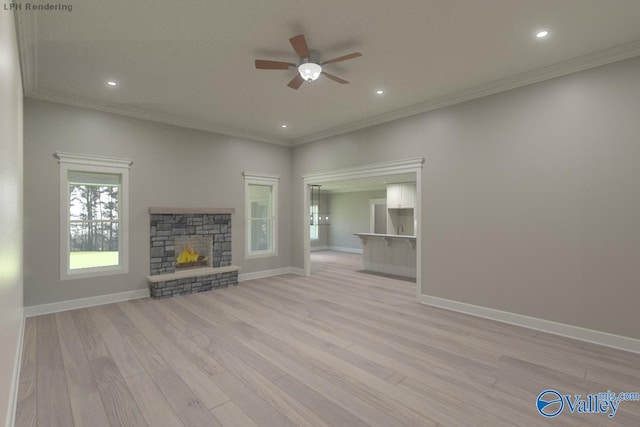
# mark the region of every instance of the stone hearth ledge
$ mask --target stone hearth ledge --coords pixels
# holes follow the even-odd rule
[[[205,276],[230,272],[238,271],[242,268],[233,265],[231,266],[218,267],[214,268],[208,267],[193,269],[172,273],[153,275],[148,275],[147,278],[148,282],[153,283],[162,282],[181,279],[194,277]]]
[[[215,214],[235,214],[235,208],[187,208],[165,207],[149,207],[149,213],[152,214]]]

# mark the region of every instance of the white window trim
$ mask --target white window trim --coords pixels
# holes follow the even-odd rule
[[[249,259],[278,256],[278,223],[279,219],[278,214],[278,184],[281,176],[259,173],[243,172],[245,184],[245,191],[244,195],[245,201],[245,259]],[[250,184],[268,186],[272,187],[273,228],[272,233],[273,244],[271,250],[263,251],[250,251],[250,227],[249,223],[250,215],[250,203],[248,197]]]
[[[128,273],[128,255],[129,241],[128,237],[129,231],[128,223],[129,181],[129,169],[133,162],[128,159],[69,153],[57,152],[53,154],[60,166],[60,280],[67,280]],[[69,197],[68,173],[71,170],[105,173],[120,174],[122,178],[120,190],[119,211],[119,237],[118,242],[119,262],[118,266],[98,267],[70,270],[69,265],[70,242],[68,237],[70,224],[69,219]]]

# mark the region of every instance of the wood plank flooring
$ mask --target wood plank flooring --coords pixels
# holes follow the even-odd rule
[[[249,281],[232,288],[157,301],[144,299],[30,318],[26,322],[16,421],[16,426],[221,426],[230,427],[273,426],[589,426],[640,426],[640,402],[623,402],[614,418],[599,414],[562,414],[549,421],[536,411],[535,402],[539,392],[551,388],[566,394],[584,394],[608,391],[640,392],[640,355],[620,351],[417,304],[414,283],[357,272],[362,268],[359,255],[325,251],[312,253],[312,277],[289,275]]]

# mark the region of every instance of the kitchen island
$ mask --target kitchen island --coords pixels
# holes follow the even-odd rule
[[[361,239],[363,246],[363,262],[364,270],[392,275],[402,276],[416,279],[416,237],[407,235],[364,233],[355,233],[355,235]]]

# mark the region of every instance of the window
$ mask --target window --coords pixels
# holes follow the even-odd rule
[[[245,172],[245,190],[246,204],[245,208],[246,222],[246,255],[248,258],[266,256],[277,256],[277,193],[279,177],[270,175],[260,174],[253,174]]]
[[[317,202],[313,202],[310,206],[310,240],[319,240],[319,217],[318,206]]]
[[[79,155],[66,153],[56,153],[55,157],[59,159],[60,167],[61,193],[61,280],[112,274],[119,274],[128,272],[128,228],[127,217],[128,171],[132,162],[128,160]]]

